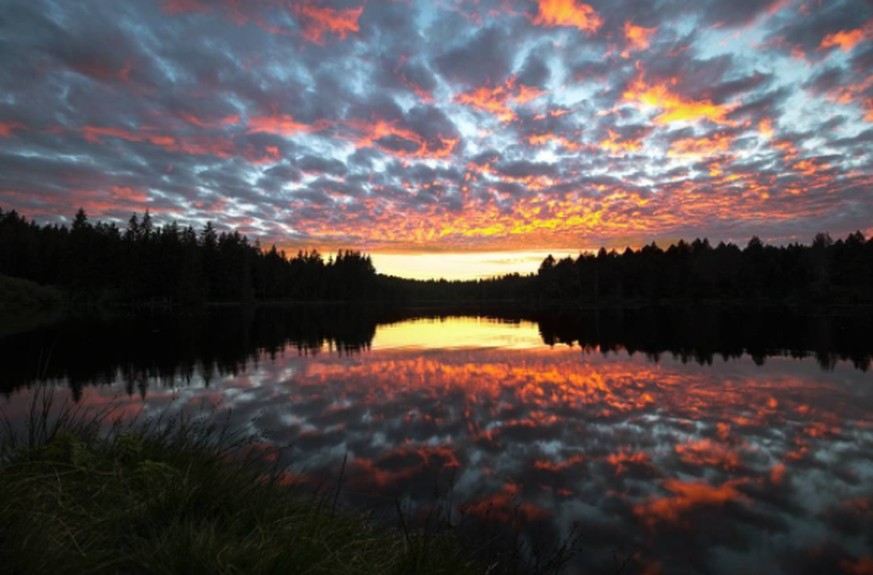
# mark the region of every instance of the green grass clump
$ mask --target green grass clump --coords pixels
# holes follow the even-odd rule
[[[111,434],[99,433],[97,425],[67,425],[17,446],[9,437],[0,452],[0,567],[8,573],[182,573],[189,574],[328,573],[448,573],[455,574],[483,572],[454,536],[404,532],[373,528],[365,516],[333,508],[331,496],[318,497],[283,483],[278,474],[270,473],[252,461],[235,457],[188,423],[159,430],[155,425]]]

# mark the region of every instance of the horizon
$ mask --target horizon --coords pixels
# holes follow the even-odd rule
[[[353,249],[369,254],[380,273],[415,279],[474,279],[534,272],[546,255],[559,259],[601,248],[618,250],[704,238],[744,245],[754,235],[769,245],[806,244],[820,231],[840,239],[855,231],[873,236],[873,77],[873,6],[862,1],[769,0],[753,3],[663,1],[657,9],[630,1],[516,0],[375,2],[363,0],[308,0],[297,2],[210,0],[151,0],[125,5],[107,1],[76,6],[56,0],[12,1],[0,26],[0,94],[0,204],[42,224],[71,222],[73,208],[81,206],[90,218],[124,225],[131,213],[150,212],[158,225],[175,220],[199,228],[208,221],[287,251]]]
[[[609,253],[621,254],[628,249],[638,253],[643,247],[654,244],[663,251],[682,242],[690,245],[697,241],[707,242],[713,249],[722,243],[744,249],[755,236],[738,240],[731,239],[714,241],[707,237],[683,238],[660,242],[654,240],[635,245],[613,246],[600,246],[574,250],[570,249],[480,252],[388,252],[376,253],[348,248],[339,248],[333,251],[310,247],[287,249],[275,244],[265,244],[256,236],[241,235],[252,243],[258,242],[264,254],[274,247],[290,261],[299,253],[316,251],[325,262],[335,258],[340,251],[356,251],[370,258],[378,274],[408,280],[421,280],[472,281],[496,279],[514,274],[534,276],[545,259],[550,256],[556,261],[569,257],[575,261],[583,255],[596,255],[602,248]],[[806,241],[798,239],[775,244],[759,237],[764,246],[781,248],[791,245],[811,246],[816,238],[812,237]],[[164,222],[156,220],[149,215],[157,229],[167,225],[177,225],[181,228],[191,227],[200,235],[201,230],[190,224],[173,220]],[[116,226],[122,233],[127,224],[114,220],[93,220],[84,213],[90,226],[99,223]],[[18,215],[39,225],[57,224],[69,228],[73,221],[65,216],[58,222],[39,222],[28,219],[25,213]],[[826,231],[820,231],[815,234],[824,234],[834,241],[844,240],[840,235],[835,237]],[[867,241],[873,240],[870,235],[860,230],[846,234],[845,239],[855,233],[861,233]],[[217,233],[236,233],[240,230],[215,227]],[[6,210],[0,204],[0,216]],[[134,213],[137,218],[141,221],[140,214]]]

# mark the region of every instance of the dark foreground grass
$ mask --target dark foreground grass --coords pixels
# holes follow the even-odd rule
[[[214,430],[188,421],[146,425],[105,433],[105,415],[87,418],[68,417],[46,424],[46,412],[37,408],[32,414],[31,428],[25,435],[15,436],[8,427],[0,445],[0,571],[7,573],[123,573],[248,574],[271,573],[399,573],[481,573],[486,571],[452,534],[416,533],[374,528],[365,516],[336,508],[331,495],[317,496],[284,483],[279,474],[266,471],[253,460],[238,457],[240,450],[230,442],[214,440]]]

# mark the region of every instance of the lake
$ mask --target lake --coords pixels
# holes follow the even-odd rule
[[[276,463],[292,477],[313,485],[328,485],[342,474],[343,499],[351,506],[396,508],[395,500],[412,518],[438,501],[451,508],[449,520],[516,530],[525,541],[546,546],[576,532],[582,539],[570,572],[613,573],[625,562],[624,573],[873,573],[873,341],[870,314],[795,314],[787,312],[708,309],[607,312],[520,312],[516,310],[395,310],[303,307],[215,309],[206,314],[91,317],[2,336],[1,407],[13,423],[21,421],[38,381],[57,388],[57,395],[91,407],[116,402],[121,413],[157,414],[196,409],[256,438],[255,447],[282,447]]]

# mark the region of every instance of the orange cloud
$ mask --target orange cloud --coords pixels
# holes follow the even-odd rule
[[[847,105],[858,104],[865,112],[864,120],[868,122],[873,122],[873,98],[864,95],[873,85],[873,74],[863,80],[856,83],[845,83],[827,91],[824,97],[829,101],[838,104]]]
[[[234,150],[233,143],[225,137],[175,136],[158,132],[152,128],[143,128],[138,131],[133,131],[120,128],[93,126],[85,126],[82,130],[83,136],[87,142],[96,143],[107,137],[115,138],[130,142],[146,142],[163,148],[169,151],[181,152],[193,155],[211,155],[222,158],[232,157]]]
[[[125,212],[142,211],[145,207],[153,214],[179,214],[182,210],[178,207],[169,207],[152,204],[148,191],[125,186],[110,185],[96,188],[80,189],[71,190],[69,201],[71,205],[81,207],[90,215],[97,215],[112,212]]]
[[[145,204],[151,200],[146,192],[129,187],[121,186],[111,186],[110,190],[113,200],[138,203],[142,203]]]
[[[209,120],[203,119],[193,114],[185,113],[181,113],[178,117],[191,124],[201,128],[210,128],[214,129],[219,128],[223,128],[230,125],[236,125],[240,123],[240,115],[231,115],[213,120]]]
[[[233,143],[224,137],[205,137],[201,136],[193,137],[188,137],[180,138],[172,138],[167,140],[167,149],[173,150],[192,155],[210,155],[222,158],[227,158],[233,156],[235,151]]]
[[[534,146],[544,146],[551,143],[564,148],[569,151],[579,151],[583,149],[583,145],[577,142],[565,137],[553,134],[536,134],[528,137],[528,143]]]
[[[523,105],[547,93],[535,87],[526,86],[518,83],[516,78],[512,76],[504,83],[493,87],[487,84],[466,92],[455,95],[455,101],[493,114],[503,123],[508,123],[515,119],[516,115],[511,105]]]
[[[514,98],[515,102],[522,105],[538,98],[546,93],[546,91],[533,87],[520,84],[517,89],[517,93]],[[513,80],[513,84],[514,86],[514,77]]]
[[[683,462],[694,465],[719,467],[727,471],[733,471],[739,468],[741,462],[739,454],[720,443],[705,438],[698,441],[693,441],[675,445],[675,450]]]
[[[456,102],[476,108],[493,114],[502,122],[507,123],[512,121],[515,117],[515,112],[508,104],[510,97],[506,88],[503,84],[495,87],[483,86],[470,91],[458,94],[455,98]]]
[[[585,457],[582,455],[576,455],[566,460],[560,461],[554,461],[539,459],[534,462],[534,468],[536,469],[557,472],[561,472],[581,464],[585,462]]]
[[[325,35],[329,32],[336,34],[340,39],[345,39],[348,34],[359,31],[358,21],[363,11],[363,6],[356,8],[338,9],[317,6],[310,3],[295,5],[293,11],[301,18],[303,26],[302,36],[306,40],[316,44],[323,45],[325,41]]]
[[[357,458],[352,462],[349,488],[370,490],[377,485],[381,491],[400,486],[418,476],[441,470],[459,468],[460,464],[451,445],[439,445],[435,446],[401,446],[394,450],[380,455],[377,459]],[[398,468],[397,461],[407,463]]]
[[[23,123],[16,121],[10,122],[0,122],[0,137],[7,138],[11,136],[13,131],[17,129],[25,129],[26,127]]]
[[[603,202],[595,208],[590,202],[581,201],[571,194],[566,199],[535,196],[516,201],[513,213],[507,213],[492,202],[469,201],[463,217],[437,209],[430,214],[421,213],[413,220],[386,212],[383,221],[373,228],[373,236],[416,244],[442,240],[448,243],[472,240],[487,240],[487,244],[510,247],[545,241],[561,241],[571,245],[574,238],[581,234],[594,232],[607,233],[611,229],[626,229],[633,224],[633,208],[639,200],[630,194],[605,195]],[[504,178],[508,182],[515,181],[531,189],[544,189],[557,183],[546,177]],[[611,207],[622,213],[603,219]]]
[[[770,139],[773,135],[772,121],[768,118],[764,118],[759,122],[758,126],[758,130],[761,135],[766,138]]]
[[[518,500],[518,486],[513,483],[507,483],[500,492],[490,495],[479,501],[464,505],[462,509],[464,514],[475,515],[489,520],[517,525],[521,522],[541,520],[551,515],[548,511],[532,503]]]
[[[610,153],[620,155],[637,151],[643,146],[643,139],[630,139],[622,140],[611,128],[608,132],[608,137],[601,141],[599,145],[604,150]]]
[[[804,159],[794,163],[792,168],[805,176],[810,177],[817,175],[819,171],[830,169],[830,165],[827,163],[815,158],[811,158],[807,159]]]
[[[256,117],[250,119],[248,123],[248,133],[267,133],[279,135],[286,137],[291,137],[299,133],[305,133],[327,129],[328,125],[325,121],[319,121],[311,125],[298,122],[289,114],[279,114],[279,115]]]
[[[616,475],[624,474],[632,466],[652,466],[651,458],[644,452],[631,452],[622,450],[616,453],[609,454],[607,461],[614,467]]]
[[[331,204],[322,217],[313,216],[306,221],[307,233],[325,237],[325,246],[342,247],[349,239],[333,239],[354,237],[375,249],[387,245],[411,248],[439,242],[444,245],[477,245],[497,249],[517,249],[531,245],[562,247],[577,245],[579,237],[595,234],[599,237],[625,236],[629,234],[645,236],[655,230],[713,217],[736,217],[736,204],[726,199],[722,203],[702,186],[690,182],[687,190],[672,192],[656,200],[618,186],[604,186],[598,189],[599,197],[596,202],[586,198],[580,190],[556,194],[553,189],[561,180],[544,176],[503,177],[498,180],[521,184],[533,192],[534,188],[547,192],[514,199],[512,212],[500,207],[497,194],[472,195],[465,185],[457,192],[463,200],[461,213],[446,210],[439,203],[420,206],[412,219],[395,209],[385,209],[385,203],[375,199],[362,201],[352,209],[342,204]],[[659,202],[657,211],[645,206],[653,201]],[[341,213],[343,225],[338,228],[336,221]]]
[[[344,122],[345,127],[351,128],[352,133],[340,136],[354,141],[356,148],[376,147],[388,153],[402,157],[413,157],[439,159],[450,157],[460,139],[455,138],[441,137],[436,141],[428,141],[415,131],[398,126],[396,122],[380,119],[376,120],[349,120]],[[390,137],[402,140],[410,144],[410,149],[406,149],[386,146],[378,141]]]
[[[790,161],[797,160],[799,153],[795,144],[791,140],[785,139],[778,139],[771,145],[775,148],[781,151],[785,160]]]
[[[647,84],[641,72],[638,77],[627,89],[623,95],[623,101],[664,110],[653,120],[659,124],[667,124],[677,121],[697,121],[705,119],[717,124],[728,125],[735,125],[734,121],[728,120],[726,116],[737,107],[737,103],[716,105],[709,99],[694,100],[673,92],[670,86],[677,83],[676,78],[667,83]]]
[[[244,157],[253,165],[259,165],[277,163],[281,157],[279,148],[275,146],[266,146],[263,150],[259,150],[249,145],[243,152]]]
[[[838,47],[843,51],[850,51],[859,43],[869,38],[873,30],[873,19],[860,28],[848,30],[843,30],[826,35],[822,40],[818,49],[825,49]]]
[[[731,148],[732,138],[726,134],[718,133],[709,137],[691,138],[682,138],[671,143],[668,153],[668,157],[687,158],[696,158],[713,155],[720,152],[727,152]]]
[[[602,19],[592,7],[577,0],[537,0],[539,9],[537,16],[533,21],[534,24],[550,27],[560,26],[573,27],[585,32],[592,33],[597,31],[602,25]]]
[[[638,26],[627,20],[624,26],[624,33],[627,44],[626,49],[620,54],[624,58],[628,58],[631,51],[641,51],[649,48],[650,44],[650,37],[657,31],[657,27],[649,28]]]
[[[575,176],[557,171],[553,174],[508,176],[486,166],[469,164],[465,180],[434,182],[436,197],[453,198],[459,205],[457,210],[446,210],[444,201],[416,204],[415,218],[408,218],[395,202],[381,199],[378,185],[369,184],[370,194],[353,205],[339,202],[315,207],[300,198],[290,208],[306,207],[310,213],[305,222],[307,234],[325,239],[318,247],[335,249],[356,241],[377,253],[382,250],[414,250],[438,244],[445,249],[523,250],[534,244],[551,250],[578,246],[579,237],[593,237],[608,245],[615,238],[643,238],[716,220],[785,221],[798,216],[813,218],[821,214],[819,205],[795,201],[792,213],[773,203],[774,191],[784,186],[772,172],[745,171],[730,162],[730,155],[716,155],[704,168],[709,177],[695,179],[680,175],[659,185],[660,193],[650,194],[629,182],[602,183],[585,187],[566,185],[575,181]],[[777,162],[789,169],[802,158],[791,142],[775,138],[771,142]],[[797,181],[786,193],[808,194],[821,189],[834,174],[829,170]],[[364,126],[344,136],[359,145],[380,146]],[[391,155],[408,157],[421,152],[421,144],[414,141]],[[528,189],[525,195],[513,195],[500,183]],[[551,141],[546,134],[529,141],[541,146]],[[862,182],[862,175],[845,175],[851,181]],[[411,192],[424,188],[411,182],[407,188]],[[285,246],[290,252],[301,246]]]
[[[113,137],[129,141],[144,141],[149,137],[142,135],[122,129],[93,126],[85,126],[83,129],[83,135],[86,141],[93,143],[99,142],[104,137]]]
[[[698,507],[714,507],[721,506],[731,501],[741,500],[745,497],[735,488],[739,485],[746,483],[745,479],[728,481],[719,486],[713,486],[705,482],[690,481],[686,482],[671,478],[664,483],[664,487],[674,495],[653,499],[646,503],[634,505],[634,513],[650,526],[654,526],[657,522],[677,523],[682,515]]]

